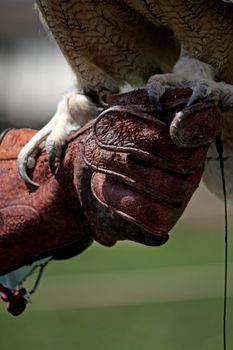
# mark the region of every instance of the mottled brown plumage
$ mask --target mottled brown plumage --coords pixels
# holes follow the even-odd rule
[[[38,7],[44,20],[72,68],[77,78],[78,93],[99,95],[119,92],[124,85],[128,88],[144,86],[150,77],[147,87],[150,95],[155,94],[158,102],[165,89],[171,86],[190,86],[194,92],[193,101],[213,93],[217,100],[221,100],[225,110],[233,108],[233,0],[164,0],[37,0]],[[19,170],[23,177],[28,180],[24,171],[29,156],[39,145],[43,140],[47,140],[46,147],[53,163],[55,155],[59,155],[66,138],[69,133],[84,123],[89,117],[93,117],[97,111],[96,107],[87,99],[76,93],[65,96],[52,120],[27,144],[19,156]],[[233,120],[228,113],[223,133],[227,158],[226,164],[228,183],[228,191],[233,200],[233,183],[231,179],[233,170]],[[207,181],[210,188],[219,195],[221,190],[219,182],[218,163],[211,163],[216,157],[216,152],[212,146],[210,160],[206,167]]]
[[[105,88],[114,91],[118,89],[120,85],[126,82],[134,86],[144,84],[151,75],[156,73],[158,68],[165,72],[170,71],[178,58],[181,44],[197,58],[213,67],[218,77],[229,83],[233,83],[233,6],[220,0],[208,0],[204,1],[180,0],[153,0],[149,1],[141,0],[78,0],[38,0],[38,4],[44,18],[63,52],[77,75],[81,85],[97,89]]]

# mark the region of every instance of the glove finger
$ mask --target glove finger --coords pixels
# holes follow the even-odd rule
[[[157,166],[175,171],[179,173],[190,173],[202,166],[204,161],[208,146],[198,147],[194,149],[185,148],[181,148],[175,145],[171,139],[169,132],[169,126],[151,115],[144,113],[140,113],[135,110],[118,106],[110,108],[101,115],[96,121],[94,125],[94,134],[98,145],[102,148],[117,152],[124,152],[133,154],[142,159]]]
[[[178,147],[196,147],[204,145],[212,142],[219,133],[222,128],[223,124],[222,116],[220,110],[215,107],[212,103],[206,103],[200,102],[191,107],[184,108],[182,112],[177,113],[170,126],[170,134],[173,141]]]
[[[175,210],[173,206],[164,201],[159,198],[152,197],[141,191],[121,183],[110,177],[100,173],[93,173],[91,181],[91,186],[92,192],[96,199],[104,206],[112,210],[128,221],[137,224],[142,229],[158,237],[158,244],[163,244],[169,239],[168,232],[174,225],[181,215],[186,204],[179,208],[179,211]]]
[[[203,170],[203,167],[193,174],[185,175],[181,174],[177,174],[169,170],[156,167],[141,160],[127,153],[116,153],[102,149],[96,145],[94,139],[90,138],[86,144],[87,146],[89,141],[89,146],[84,154],[84,159],[88,167],[95,171],[107,174],[115,178],[119,181],[138,189],[167,202],[172,202],[172,205],[179,207],[186,198],[190,198],[193,193],[197,188],[201,178]]]

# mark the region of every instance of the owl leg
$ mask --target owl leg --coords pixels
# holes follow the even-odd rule
[[[186,106],[190,106],[198,100],[208,98],[220,106],[223,111],[225,111],[233,108],[233,85],[227,84],[223,82],[215,82],[214,79],[215,74],[213,69],[207,64],[198,60],[191,54],[184,50],[183,50],[180,58],[174,67],[172,73],[152,76],[148,81],[147,86],[148,93],[152,103],[154,102],[156,106],[160,106],[160,98],[167,89],[178,88],[191,88],[192,94]]]
[[[214,103],[220,107],[223,113],[233,109],[233,85],[227,84],[223,82],[218,83],[208,77],[208,79],[201,76],[204,70],[200,70],[200,79],[196,74],[192,75],[175,73],[158,75],[152,76],[149,80],[147,86],[148,93],[151,101],[158,109],[162,108],[159,101],[161,97],[167,89],[178,88],[192,88],[192,93],[187,103],[187,107],[189,107],[196,102],[200,100],[208,101]],[[170,130],[170,134],[173,140],[178,146],[183,147],[182,143],[177,135],[185,122],[186,115],[185,109],[177,113],[176,122],[171,125]],[[194,148],[199,145],[193,145]]]
[[[233,85],[214,81],[214,71],[210,66],[198,60],[187,52],[183,50],[182,55],[174,67],[171,74],[157,75],[151,77],[148,82],[147,89],[152,102],[158,103],[160,98],[167,89],[181,87],[188,87],[192,89],[192,94],[188,102],[188,107],[200,99],[210,100],[219,105],[223,112],[233,109]],[[222,114],[225,121],[222,136],[224,147],[224,152],[223,159],[224,163],[227,197],[229,202],[233,204],[233,184],[232,180],[233,166],[233,138],[231,127],[228,128],[229,123],[227,123],[226,116],[232,112]],[[219,156],[213,143],[208,152],[203,179],[204,184],[208,187],[210,191],[214,193],[221,198],[223,198],[221,174],[219,163]],[[181,129],[184,124],[186,116],[185,110],[176,113],[176,124],[170,127],[170,133],[173,140],[177,140],[176,145],[183,146],[179,142],[179,136],[177,139],[177,130]]]
[[[93,118],[97,115],[97,106],[85,95],[77,93],[71,93],[64,96],[64,97],[59,104],[55,114],[47,125],[46,125],[23,147],[18,156],[18,167],[19,173],[25,182],[33,186],[38,186],[28,177],[26,169],[33,164],[32,160],[42,147],[43,144],[48,154],[49,164],[52,172],[54,172],[54,164],[56,157],[60,157],[61,153],[66,141],[67,136],[71,134],[72,132],[77,130],[89,120]]]
[[[147,89],[151,102],[159,109],[161,109],[160,98],[164,94],[166,90],[180,88],[191,88],[193,92],[186,106],[190,106],[198,100],[203,99],[209,96],[212,90],[209,81],[204,79],[194,80],[190,80],[178,74],[171,73],[169,74],[155,75],[150,78],[147,84]]]
[[[172,74],[155,75],[150,78],[147,84],[147,89],[151,102],[155,104],[158,109],[162,108],[160,104],[160,99],[166,90],[174,88],[192,88],[192,94],[189,99],[187,103],[188,107],[200,100],[208,98],[209,101],[212,101],[219,105],[219,106],[223,112],[228,110],[233,109],[233,85],[227,84],[223,82],[218,83],[212,80],[202,79],[189,80],[180,75]]]

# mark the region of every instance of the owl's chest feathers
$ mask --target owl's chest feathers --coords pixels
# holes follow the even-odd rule
[[[166,72],[170,71],[178,58],[181,44],[197,58],[213,66],[220,78],[230,83],[233,81],[232,67],[233,57],[233,46],[232,42],[233,26],[229,10],[223,3],[216,8],[214,0],[210,0],[196,4],[188,1],[177,0],[175,8],[169,0],[152,1],[153,6],[148,7],[143,0],[123,0],[119,1],[69,0],[64,1],[58,0],[38,0],[42,13],[64,53],[78,77],[81,83],[97,89],[101,85],[114,91],[120,85],[126,82],[134,86],[144,84],[148,78],[159,70]]]
[[[91,61],[114,78],[119,81],[123,80],[129,83],[133,86],[145,84],[149,77],[159,71],[166,72],[170,71],[178,58],[180,50],[178,45],[168,31],[154,28],[153,31],[144,32],[139,29],[141,28],[135,28],[136,33],[124,31],[113,35],[107,33],[106,37],[92,40],[92,48],[89,53]]]
[[[61,2],[56,3],[56,13],[60,16],[52,30],[55,37],[80,81],[96,89],[98,84],[101,86],[105,85],[109,88],[127,83],[133,86],[139,86],[145,83],[149,77],[160,70],[166,72],[171,70],[176,61],[179,56],[179,46],[175,40],[172,31],[152,24],[146,18],[135,12],[128,14],[123,7],[108,3],[104,5],[88,6],[81,2],[76,4],[72,7],[63,8]],[[62,17],[65,12],[65,19]]]

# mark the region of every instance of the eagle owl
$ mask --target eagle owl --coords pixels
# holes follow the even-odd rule
[[[31,182],[26,173],[27,162],[38,150],[44,142],[52,168],[55,157],[59,157],[67,136],[97,114],[98,108],[104,101],[104,95],[117,93],[124,89],[129,89],[146,86],[150,97],[159,103],[159,98],[167,88],[181,86],[191,87],[193,92],[189,104],[194,103],[197,99],[213,96],[217,102],[221,101],[221,105],[224,112],[224,127],[223,131],[224,153],[228,198],[233,201],[233,122],[231,110],[233,106],[233,0],[163,0],[36,0],[42,18],[71,66],[77,79],[77,91],[68,94],[60,101],[57,111],[48,124],[37,133],[21,151],[18,158],[19,172],[26,182]],[[211,145],[207,159],[203,180],[212,191],[221,196],[221,186],[219,166],[214,145]]]

